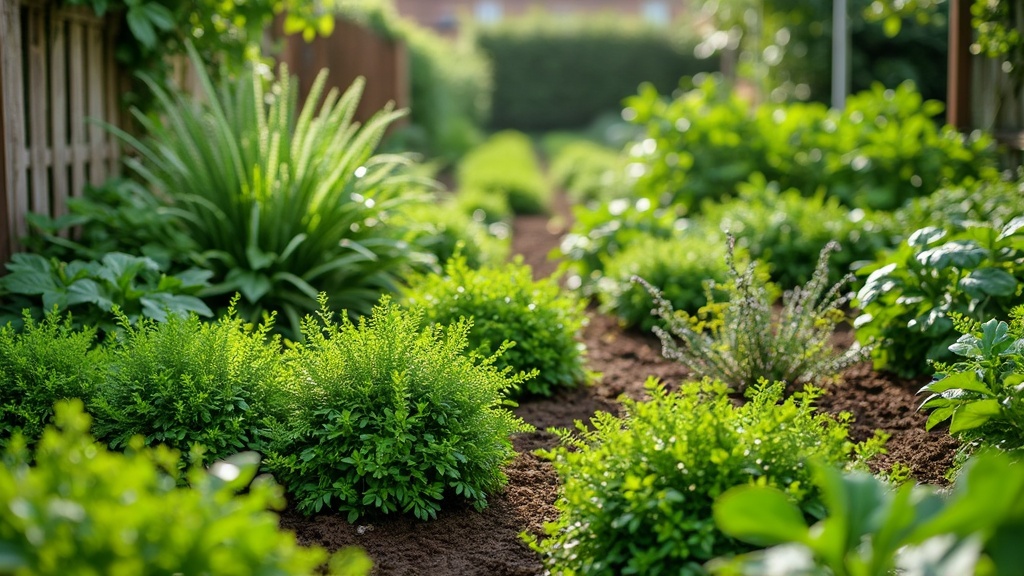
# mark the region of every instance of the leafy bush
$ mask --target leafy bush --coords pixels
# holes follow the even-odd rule
[[[957,185],[977,179],[996,179],[997,173],[990,137],[963,136],[951,126],[939,127],[931,118],[941,110],[940,102],[924,102],[909,83],[888,91],[879,86],[850,97],[842,110],[830,109],[821,104],[793,103],[750,106],[718,79],[701,79],[695,88],[672,100],[665,100],[648,84],[627,101],[625,115],[646,128],[646,135],[630,148],[633,164],[628,170],[637,174],[636,192],[660,205],[679,205],[695,211],[705,198],[714,199],[734,193],[738,184],[757,171],[769,181],[777,181],[781,189],[795,188],[808,197],[822,190],[849,206],[893,210],[912,197],[927,195],[946,185]]]
[[[652,284],[663,288],[662,296],[674,309],[694,313],[709,302],[704,286],[708,281],[721,285],[729,279],[725,245],[720,238],[695,232],[679,234],[671,238],[660,238],[649,236],[634,239],[619,252],[605,261],[603,275],[597,286],[599,299],[603,311],[614,314],[627,326],[637,326],[648,332],[659,320],[652,314],[655,304],[651,295],[642,287],[631,281],[637,275]],[[719,299],[723,296],[719,289]]]
[[[586,379],[584,346],[575,339],[587,320],[584,311],[585,303],[561,291],[556,279],[551,277],[535,281],[530,267],[522,264],[520,259],[503,265],[487,266],[473,271],[463,257],[456,257],[448,261],[443,275],[425,275],[411,281],[405,296],[410,304],[421,309],[425,323],[443,326],[456,323],[460,318],[472,319],[473,326],[468,335],[469,346],[483,356],[489,356],[508,342],[514,342],[514,346],[503,353],[495,364],[500,369],[508,368],[515,372],[537,372],[537,376],[526,382],[524,389],[513,391],[513,396],[528,395],[551,396],[559,389],[575,387]]]
[[[94,328],[75,329],[70,318],[52,312],[40,323],[26,316],[22,330],[16,331],[12,325],[0,326],[0,448],[4,448],[15,434],[20,434],[27,445],[31,446],[41,437],[43,429],[52,419],[53,407],[56,401],[77,398],[89,402],[98,384],[104,379],[106,366],[104,352],[95,348],[96,333]]]
[[[642,81],[650,81],[663,90],[671,90],[681,77],[718,68],[715,60],[697,60],[692,54],[696,39],[677,27],[656,27],[637,18],[589,14],[585,17],[573,18],[561,15],[557,18],[539,11],[529,15],[503,19],[500,23],[479,27],[476,32],[476,42],[493,63],[494,85],[492,125],[499,128],[512,128],[535,131],[584,126],[602,112],[620,109],[621,99],[631,94]]]
[[[855,323],[858,340],[878,342],[871,354],[876,368],[889,370],[905,376],[919,375],[927,370],[927,358],[944,362],[953,359],[948,347],[957,339],[950,313],[954,312],[978,320],[994,317],[1005,317],[1018,300],[1024,283],[1024,217],[1017,217],[1001,227],[983,222],[964,222],[962,226],[950,225],[946,228],[928,227],[918,230],[898,246],[858,272],[867,277],[856,298],[856,304],[864,311]]]
[[[1004,226],[1015,217],[1024,213],[1024,181],[983,180],[969,186],[945,187],[930,195],[913,199],[894,213],[892,229],[903,231],[915,231],[928,226],[937,225],[941,227],[953,226],[962,227],[967,223],[972,221],[987,222],[998,228]]]
[[[785,385],[764,383],[748,390],[749,401],[738,408],[730,399],[726,386],[719,382],[688,383],[672,395],[653,381],[648,382],[652,397],[650,402],[624,401],[626,414],[622,420],[601,412],[591,420],[593,431],[580,424],[577,438],[562,430],[562,446],[549,453],[563,484],[559,521],[547,527],[548,539],[532,543],[552,572],[581,575],[643,574],[703,574],[701,563],[714,557],[752,549],[718,531],[712,518],[712,503],[721,493],[735,486],[753,484],[777,487],[793,499],[804,513],[819,517],[823,512],[817,491],[811,484],[809,461],[820,460],[839,466],[846,464],[854,453],[865,459],[880,451],[883,440],[878,436],[857,446],[847,440],[848,414],[835,419],[817,412],[812,404],[822,391],[807,386],[803,392],[782,401]]]
[[[263,75],[253,70],[215,88],[197,64],[203,97],[199,102],[155,88],[166,123],[135,113],[147,136],[141,141],[120,131],[122,138],[140,152],[141,160],[129,160],[129,165],[180,213],[190,235],[209,260],[216,284],[203,295],[242,293],[244,316],[258,318],[263,310],[281,312],[296,334],[300,315],[315,308],[317,292],[324,290],[354,314],[366,312],[383,292],[396,289],[398,281],[418,255],[400,239],[404,232],[388,225],[390,210],[413,200],[412,191],[417,189],[401,173],[402,158],[373,154],[387,126],[401,115],[385,108],[361,126],[351,122],[364,84],[358,81],[342,95],[330,91],[318,109],[325,78],[317,78],[301,111],[296,112],[298,90],[284,69],[265,91]]]
[[[175,478],[178,453],[163,447],[148,450],[135,443],[127,454],[110,453],[88,436],[89,420],[78,401],[56,405],[56,429],[48,428],[32,458],[18,440],[4,452],[4,466],[0,471],[0,538],[4,543],[3,569],[5,573],[47,575],[130,574],[313,574],[329,555],[321,548],[299,546],[293,534],[280,531],[277,516],[266,509],[284,507],[282,491],[274,483],[254,478],[260,458],[254,453],[240,454],[212,466],[208,472],[193,467],[188,476],[191,488],[176,487]],[[364,554],[349,551],[331,558],[332,574],[368,574],[369,561]]]
[[[658,290],[638,277],[654,298],[657,316],[665,323],[666,329],[656,325],[653,330],[662,342],[664,355],[685,365],[697,376],[713,378],[740,389],[752,386],[763,378],[795,384],[816,383],[833,379],[845,368],[865,358],[870,348],[853,347],[841,353],[833,349],[830,341],[836,325],[845,320],[844,306],[849,298],[841,290],[850,277],[830,287],[828,279],[828,256],[839,247],[832,242],[823,248],[811,281],[782,294],[782,311],[773,312],[774,299],[765,280],[756,273],[756,263],[752,263],[742,272],[737,271],[734,259],[734,243],[730,236],[726,260],[730,280],[724,288],[728,295],[727,302],[716,301],[712,284],[707,289],[708,305],[695,317],[683,312],[677,312]]]
[[[513,213],[506,196],[499,194],[494,194],[482,188],[474,188],[460,187],[455,197],[455,203],[458,210],[471,215],[474,220],[486,224],[497,235],[503,235],[507,236],[510,231]],[[498,232],[504,230],[503,234]]]
[[[8,274],[0,279],[0,294],[6,292],[14,296],[13,303],[0,308],[0,322],[13,320],[26,307],[39,319],[48,310],[73,313],[76,325],[97,327],[106,333],[116,329],[111,312],[116,306],[132,324],[144,318],[165,321],[169,315],[198,314],[211,317],[213,311],[195,295],[209,286],[210,271],[192,268],[174,275],[164,274],[153,259],[116,252],[104,254],[101,261],[73,261],[69,263],[27,253],[15,254],[6,266]]]
[[[953,324],[963,335],[948,349],[961,358],[953,364],[937,363],[935,379],[920,390],[930,394],[920,408],[931,412],[926,426],[929,430],[939,423],[950,420],[949,432],[967,442],[969,446],[994,446],[1004,450],[1016,450],[1024,447],[1024,399],[1021,394],[1024,382],[1024,306],[1017,306],[1010,313],[1011,323],[991,319],[982,324],[962,318]]]
[[[724,533],[757,546],[777,546],[732,560],[719,560],[708,566],[714,574],[747,575],[772,574],[840,574],[859,575],[922,574],[1015,574],[1024,560],[1018,538],[1024,527],[1024,466],[1001,453],[976,457],[945,498],[930,487],[907,483],[896,489],[861,471],[844,475],[827,465],[815,465],[814,486],[820,491],[828,514],[808,528],[803,511],[793,504],[790,496],[769,486],[742,486],[731,489],[719,497],[714,506],[715,521]]]
[[[626,159],[619,151],[584,139],[579,139],[566,145],[551,159],[550,176],[555,185],[566,190],[570,198],[577,203],[599,202],[619,197],[628,192],[625,174]]]
[[[515,455],[508,435],[529,428],[502,406],[502,394],[525,379],[527,375],[512,376],[494,366],[497,356],[484,359],[464,355],[470,322],[421,329],[422,313],[400,309],[385,297],[369,317],[354,325],[346,316],[335,324],[323,298],[319,322],[308,316],[302,327],[306,341],[287,354],[291,373],[287,417],[272,432],[267,467],[292,495],[297,509],[306,515],[328,507],[347,514],[350,522],[367,513],[411,512],[422,520],[436,516],[442,501],[459,495],[481,509],[488,496],[508,481],[501,469]]]
[[[530,140],[526,135],[519,132],[509,130],[494,134],[485,142],[464,156],[457,166],[456,177],[459,189],[467,188],[506,198],[512,211],[517,214],[533,214],[545,212],[549,209],[551,192],[541,170]]]
[[[510,250],[510,245],[507,230],[499,224],[490,226],[460,208],[453,197],[443,201],[438,198],[438,205],[416,204],[407,206],[396,215],[396,219],[409,221],[401,224],[409,231],[405,240],[435,257],[438,264],[443,265],[458,252],[465,257],[469,266],[475,268],[488,264],[495,264],[506,260]]]
[[[843,248],[830,258],[830,278],[836,282],[847,273],[854,262],[874,259],[877,252],[890,246],[887,222],[878,220],[858,209],[850,210],[840,204],[837,198],[818,193],[806,198],[796,189],[781,191],[777,182],[767,182],[761,174],[753,174],[749,181],[737,184],[737,197],[720,202],[704,202],[702,212],[706,221],[735,236],[738,246],[749,252],[750,256],[769,265],[772,279],[784,287],[792,287],[808,282],[813,274],[815,261],[822,248],[830,241],[837,240]]]
[[[172,316],[164,323],[144,321],[133,327],[121,316],[122,330],[110,346],[110,366],[106,380],[98,387],[92,408],[96,417],[95,432],[98,438],[117,449],[128,448],[134,436],[141,435],[147,445],[162,443],[186,453],[197,443],[204,449],[204,460],[218,459],[258,445],[264,418],[274,413],[282,377],[280,340],[267,338],[272,326],[268,321],[257,328],[240,320],[232,307],[227,314],[213,323],[202,322],[194,315],[187,317]]]

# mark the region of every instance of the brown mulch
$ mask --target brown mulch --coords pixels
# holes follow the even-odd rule
[[[453,503],[444,509],[436,520],[422,522],[410,517],[393,517],[349,524],[340,515],[324,514],[305,519],[291,510],[282,514],[281,526],[296,532],[300,542],[336,549],[354,545],[364,548],[375,562],[374,575],[447,575],[528,576],[544,573],[540,561],[518,536],[525,531],[541,535],[544,522],[555,521],[558,480],[550,464],[532,452],[556,445],[555,436],[543,430],[549,427],[571,427],[576,419],[585,421],[598,410],[617,412],[619,395],[641,398],[646,376],[655,376],[670,385],[677,383],[688,374],[681,365],[663,359],[658,341],[652,335],[622,330],[614,319],[590,310],[590,322],[581,336],[587,347],[589,369],[603,374],[597,383],[582,389],[563,392],[554,398],[524,402],[514,411],[539,431],[517,435],[512,440],[518,455],[506,470],[509,481],[503,493],[492,495],[488,507],[478,512],[469,506]],[[915,393],[927,380],[908,380],[873,371],[867,362],[848,369],[841,380],[818,403],[827,412],[850,411],[856,418],[851,428],[853,439],[862,440],[879,428],[891,435],[887,453],[875,463],[883,469],[898,461],[909,465],[918,481],[943,484],[943,475],[950,465],[956,444],[946,433],[924,431],[925,417],[916,411],[921,399]],[[560,197],[555,218],[543,216],[520,217],[514,222],[513,253],[521,254],[538,278],[548,275],[558,267],[547,256],[566,229],[569,210],[564,197]],[[838,345],[849,344],[850,334],[837,334]]]

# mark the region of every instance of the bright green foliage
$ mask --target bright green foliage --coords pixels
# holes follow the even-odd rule
[[[421,328],[422,313],[400,309],[385,297],[369,317],[355,324],[346,317],[335,323],[323,297],[319,322],[310,316],[302,323],[305,342],[288,353],[291,378],[287,417],[272,432],[267,468],[286,486],[298,510],[308,515],[326,508],[346,513],[350,522],[367,513],[411,512],[419,519],[435,518],[443,499],[460,496],[481,509],[489,496],[508,481],[501,468],[515,455],[508,435],[530,428],[501,405],[503,394],[526,379],[524,374],[513,376],[495,367],[496,356],[486,359],[465,355],[470,322],[460,322],[448,327]]]
[[[920,390],[930,394],[920,409],[930,411],[927,426],[928,430],[945,420],[950,420],[949,433],[980,446],[994,446],[1004,450],[1016,450],[1024,447],[1024,312],[1024,306],[1018,306],[1010,312],[1011,324],[993,318],[982,324],[962,319],[954,324],[963,335],[948,349],[959,357],[958,361],[948,365],[940,363],[936,366],[937,373],[933,381]]]
[[[538,10],[525,16],[506,18],[495,24],[478,26],[475,41],[493,62],[494,86],[492,126],[533,131],[582,127],[603,112],[620,110],[622,98],[634,93],[640,82],[649,81],[665,92],[672,90],[681,77],[718,68],[717,58],[701,60],[692,55],[697,39],[686,22],[662,27],[620,14],[610,15],[593,14],[577,17]]]
[[[400,239],[404,232],[387,223],[392,209],[414,199],[415,183],[401,173],[403,158],[373,154],[387,126],[401,114],[386,108],[361,125],[352,122],[363,84],[359,80],[341,96],[332,89],[319,106],[326,75],[319,75],[301,111],[297,111],[298,88],[284,69],[267,90],[262,75],[253,70],[215,87],[204,73],[199,74],[204,96],[201,102],[170,94],[154,86],[165,122],[135,114],[148,135],[142,142],[120,131],[122,138],[139,151],[142,159],[129,161],[129,166],[170,201],[215,272],[214,285],[205,295],[242,293],[244,316],[257,319],[264,310],[280,311],[296,333],[301,315],[315,309],[317,293],[322,290],[354,314],[367,312],[383,292],[395,290],[401,277],[418,254]]]
[[[460,208],[453,197],[434,204],[409,204],[396,215],[396,219],[408,219],[402,226],[408,230],[406,241],[435,256],[437,264],[442,266],[458,252],[465,257],[469,266],[475,268],[488,264],[496,264],[506,260],[510,250],[510,244],[506,228],[500,224],[490,226]]]
[[[6,292],[16,297],[12,305],[0,307],[0,321],[11,321],[25,308],[30,308],[37,319],[50,310],[73,313],[76,325],[97,327],[106,333],[116,328],[111,312],[116,306],[132,324],[143,318],[164,321],[171,315],[186,315],[190,313],[212,316],[210,308],[195,295],[209,286],[210,271],[192,268],[174,275],[164,274],[155,260],[118,252],[104,254],[101,260],[64,262],[29,253],[15,254],[6,266],[8,274],[0,278],[0,294]]]
[[[673,210],[655,208],[647,198],[632,199],[628,197],[621,197],[591,207],[575,205],[572,230],[563,239],[556,253],[562,258],[568,274],[567,285],[574,289],[579,289],[587,296],[593,295],[604,273],[604,263],[629,246],[647,237],[653,237],[666,240],[674,237],[688,225],[688,221],[678,218]]]
[[[95,348],[95,328],[75,329],[70,318],[52,312],[40,323],[26,316],[22,330],[17,331],[9,324],[0,328],[0,448],[5,447],[12,436],[21,433],[25,443],[31,446],[40,438],[44,427],[51,420],[54,404],[60,400],[78,398],[88,401],[104,377],[106,365],[103,352]]]
[[[874,259],[877,252],[889,246],[889,235],[883,223],[858,209],[851,210],[841,205],[836,197],[826,197],[821,191],[810,197],[803,196],[796,188],[781,191],[777,182],[768,182],[761,174],[753,174],[749,181],[737,185],[738,195],[721,203],[705,202],[702,209],[706,221],[735,236],[738,246],[749,252],[750,257],[769,264],[772,279],[787,288],[808,282],[813,274],[815,261],[822,248],[830,241],[837,240],[843,248],[830,258],[830,278],[835,282],[848,272],[853,262]]]
[[[755,385],[762,377],[791,384],[805,383],[820,384],[834,379],[845,368],[865,358],[870,348],[853,347],[843,352],[835,351],[830,342],[837,324],[845,320],[843,308],[850,299],[842,290],[849,277],[836,284],[829,283],[828,256],[839,247],[832,242],[822,249],[814,274],[808,283],[785,292],[782,296],[782,310],[773,310],[776,295],[762,274],[758,274],[756,261],[740,272],[736,269],[733,241],[730,237],[726,258],[729,280],[724,287],[728,300],[715,299],[714,285],[707,285],[707,304],[695,317],[683,311],[676,312],[658,290],[642,279],[638,278],[654,298],[657,316],[666,324],[653,329],[663,343],[663,355],[687,366],[695,376],[714,378],[740,390]]]
[[[850,97],[842,111],[812,103],[766,104],[752,108],[723,83],[709,78],[676,99],[666,101],[649,84],[627,102],[626,114],[647,129],[647,134],[630,149],[639,175],[636,192],[661,205],[681,205],[694,211],[705,198],[716,198],[734,193],[738,184],[759,171],[769,181],[777,181],[782,189],[795,188],[808,197],[821,190],[850,206],[894,210],[910,198],[930,194],[942,186],[959,184],[976,178],[995,179],[997,175],[989,137],[965,137],[951,126],[939,127],[932,118],[941,111],[941,103],[923,100],[908,83],[890,91],[878,86]]]
[[[112,453],[93,442],[88,433],[89,421],[78,401],[56,405],[56,429],[48,428],[32,457],[20,442],[13,443],[4,454],[4,465],[0,471],[0,541],[4,542],[0,569],[4,574],[46,576],[208,574],[248,576],[253,574],[312,575],[329,556],[322,548],[299,547],[293,534],[279,530],[277,516],[266,509],[284,507],[283,491],[271,481],[255,478],[260,457],[251,451],[214,464],[208,472],[196,467],[188,475],[190,488],[177,487],[175,479],[179,453],[162,447],[151,449],[135,444],[127,454]],[[362,552],[346,551],[331,558],[332,573],[353,576],[369,573],[369,561]],[[248,487],[244,495],[235,494]]]
[[[117,450],[127,448],[134,436],[141,435],[147,445],[161,443],[186,453],[197,443],[204,449],[204,461],[221,458],[257,445],[263,418],[273,411],[282,377],[280,342],[278,338],[269,339],[270,322],[257,327],[244,323],[232,309],[214,323],[201,322],[196,316],[185,317],[173,316],[163,323],[144,321],[133,327],[122,319],[122,330],[109,348],[110,364],[106,381],[98,388],[92,410],[96,417],[95,432],[98,438]]]
[[[512,211],[517,214],[534,214],[546,212],[550,208],[551,190],[541,170],[529,137],[519,132],[508,130],[493,135],[462,158],[457,167],[456,176],[458,188],[477,189],[488,194],[506,198]]]
[[[551,160],[550,173],[552,181],[555,185],[564,189],[575,203],[601,202],[619,197],[628,192],[625,174],[626,157],[618,151],[585,139],[578,139],[562,147]]]
[[[507,236],[510,231],[512,218],[514,216],[507,197],[500,194],[494,194],[482,188],[474,188],[460,187],[455,198],[455,204],[458,210],[471,215],[473,219],[488,225],[489,229],[497,224],[502,233],[495,229],[496,235],[503,234]]]
[[[894,222],[889,227],[904,234],[934,225],[964,227],[966,223],[974,221],[987,222],[996,227],[1002,227],[1015,217],[1024,214],[1024,180],[1011,181],[993,180],[984,180],[969,186],[948,187],[943,188],[928,196],[913,199],[894,213],[892,217]]]
[[[1019,574],[1024,558],[1019,542],[1024,532],[1024,465],[1003,454],[991,453],[974,457],[951,491],[944,497],[931,487],[907,483],[896,489],[863,472],[843,473],[820,461],[814,467],[814,487],[819,490],[828,515],[809,527],[802,512],[789,495],[769,486],[744,486],[731,489],[716,500],[713,515],[721,531],[752,545],[774,547],[733,559],[721,559],[708,566],[714,574],[756,576],[775,574],[819,576],[887,576],[891,574],[967,574],[1008,576]]]
[[[501,369],[508,368],[515,372],[537,372],[537,376],[526,382],[524,388],[513,392],[513,396],[529,395],[552,396],[558,389],[576,387],[586,380],[584,346],[576,339],[586,320],[584,302],[561,290],[554,277],[534,281],[530,267],[518,261],[472,270],[463,257],[456,257],[448,261],[443,275],[425,275],[411,281],[405,296],[410,303],[422,309],[424,322],[442,326],[456,323],[461,318],[472,319],[473,326],[468,335],[470,347],[484,356],[489,356],[508,342],[514,342],[514,346],[505,351],[495,363]]]
[[[604,261],[604,275],[596,286],[602,310],[615,315],[627,326],[638,326],[646,332],[660,322],[652,313],[656,305],[650,293],[632,281],[635,276],[641,277],[651,284],[662,288],[662,296],[676,310],[695,313],[709,302],[704,286],[708,281],[723,286],[729,279],[729,269],[726,263],[726,245],[717,235],[709,236],[696,231],[667,238],[646,236],[633,239],[623,250]],[[718,299],[727,296],[718,289]]]
[[[648,381],[652,399],[648,402],[625,401],[626,414],[621,420],[603,412],[591,419],[592,431],[580,422],[578,438],[562,430],[563,445],[550,453],[564,489],[558,504],[560,519],[547,527],[549,538],[532,544],[553,572],[569,576],[635,574],[653,575],[702,575],[701,563],[718,556],[752,549],[718,531],[712,518],[713,499],[734,486],[755,485],[776,487],[794,500],[804,514],[819,516],[824,511],[811,481],[810,460],[821,460],[837,466],[847,464],[854,453],[865,459],[879,452],[883,441],[880,435],[856,446],[847,439],[848,413],[837,420],[816,411],[813,404],[822,391],[810,387],[783,401],[785,385],[763,383],[750,389],[748,402],[737,408],[720,382],[686,383],[678,393],[668,393],[661,385]]]
[[[955,312],[976,320],[994,317],[1006,317],[1011,308],[1018,303],[1024,281],[1024,217],[1017,217],[1000,227],[983,222],[965,222],[959,226],[950,224],[945,229],[931,226],[918,230],[896,248],[859,272],[867,277],[864,285],[857,294],[856,305],[864,311],[855,323],[858,340],[878,342],[872,353],[876,368],[889,370],[905,376],[919,375],[926,371],[926,360],[950,361],[952,357],[948,349],[957,337],[950,314]]]

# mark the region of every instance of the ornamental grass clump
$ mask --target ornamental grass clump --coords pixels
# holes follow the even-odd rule
[[[406,300],[422,309],[424,322],[435,325],[445,325],[457,322],[461,318],[472,319],[473,326],[468,335],[470,347],[481,355],[490,356],[507,342],[514,343],[497,361],[496,366],[516,371],[537,371],[536,378],[526,381],[522,389],[511,391],[512,396],[551,396],[561,389],[576,387],[586,381],[585,346],[576,339],[586,322],[585,303],[571,294],[562,291],[554,278],[533,279],[531,268],[518,260],[501,265],[471,269],[462,255],[448,261],[443,275],[425,275],[412,280],[406,292]]]
[[[840,248],[832,241],[823,248],[810,282],[783,293],[781,310],[773,310],[774,299],[766,282],[758,277],[756,261],[739,272],[734,261],[734,238],[730,236],[726,258],[730,279],[725,288],[729,300],[716,301],[714,282],[706,285],[708,303],[696,316],[675,311],[659,290],[640,278],[635,279],[645,286],[654,298],[656,306],[654,312],[665,324],[665,328],[657,326],[653,329],[663,344],[663,355],[688,367],[696,377],[711,377],[741,390],[757,383],[762,378],[791,384],[822,383],[835,379],[843,369],[867,357],[870,347],[854,346],[843,352],[835,351],[830,342],[836,326],[846,318],[843,308],[851,296],[841,291],[850,278],[829,285],[828,254]]]
[[[541,555],[550,573],[595,576],[628,574],[661,575],[704,575],[702,564],[714,557],[746,551],[754,548],[722,533],[715,525],[712,509],[715,498],[732,487],[751,484],[779,488],[806,515],[819,518],[824,510],[812,480],[811,460],[839,467],[860,463],[881,451],[885,438],[880,434],[858,445],[848,440],[849,413],[835,417],[818,412],[813,404],[823,391],[809,386],[784,400],[785,384],[763,382],[747,390],[748,401],[737,408],[724,383],[709,380],[687,383],[673,394],[651,378],[647,384],[652,400],[645,402],[624,400],[625,414],[622,419],[600,412],[591,421],[592,429],[578,422],[576,434],[558,430],[563,444],[549,453],[562,484],[558,521],[546,526],[547,538],[524,537]]]
[[[459,496],[481,509],[489,496],[508,482],[501,468],[515,456],[509,435],[531,428],[504,407],[503,394],[530,376],[494,365],[503,348],[488,358],[465,354],[470,321],[421,329],[422,312],[400,308],[385,296],[370,316],[355,323],[344,316],[336,323],[322,296],[319,320],[309,317],[302,323],[305,341],[286,354],[290,373],[286,417],[274,428],[266,467],[285,485],[299,511],[308,515],[326,508],[346,513],[350,522],[368,513],[411,513],[421,520],[435,517],[443,501]]]
[[[142,436],[147,445],[164,444],[187,453],[196,445],[202,448],[205,461],[223,458],[236,452],[259,446],[265,419],[275,412],[281,387],[282,370],[280,337],[270,337],[272,319],[257,328],[239,319],[232,306],[226,315],[212,323],[203,322],[196,316],[169,316],[165,322],[142,320],[133,326],[121,315],[121,331],[108,346],[110,367],[89,408],[97,418],[94,430],[98,438],[117,450],[127,448],[135,435]]]

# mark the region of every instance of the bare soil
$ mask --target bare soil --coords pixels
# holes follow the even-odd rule
[[[410,517],[388,517],[350,524],[338,515],[326,514],[305,518],[290,510],[282,514],[281,525],[296,532],[301,543],[320,545],[332,550],[354,545],[364,548],[375,562],[374,575],[476,576],[530,576],[543,573],[541,562],[518,536],[524,531],[542,535],[544,523],[557,519],[558,478],[550,464],[533,453],[540,448],[555,447],[555,436],[543,430],[549,427],[571,427],[576,419],[586,421],[597,411],[618,412],[620,395],[641,399],[646,376],[655,376],[672,386],[688,376],[683,366],[663,359],[658,341],[653,335],[621,329],[616,320],[592,310],[582,338],[587,347],[589,368],[603,376],[591,386],[561,393],[554,398],[524,402],[514,411],[539,431],[517,435],[512,439],[518,455],[506,470],[509,481],[503,493],[492,495],[488,507],[478,512],[469,506],[452,502],[434,521],[422,522]],[[918,481],[942,484],[957,444],[943,431],[924,432],[925,417],[916,410],[921,400],[915,393],[928,379],[908,380],[873,371],[868,362],[847,369],[842,378],[819,402],[820,409],[833,413],[846,410],[856,417],[851,429],[853,439],[862,440],[880,428],[891,435],[887,453],[875,465],[887,469],[894,461],[909,465]],[[552,273],[558,266],[547,255],[556,246],[570,216],[564,197],[559,198],[553,218],[542,216],[518,217],[513,232],[513,253],[520,254],[538,278]],[[849,346],[853,336],[847,329],[836,334],[836,346]]]

